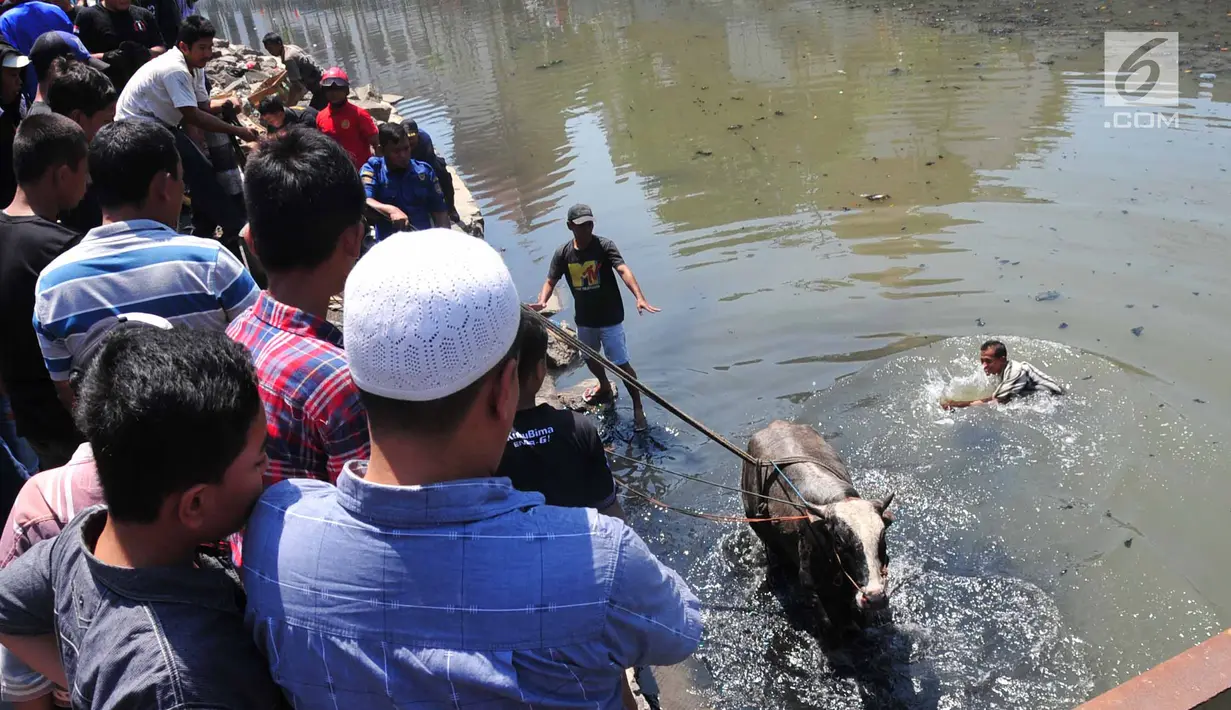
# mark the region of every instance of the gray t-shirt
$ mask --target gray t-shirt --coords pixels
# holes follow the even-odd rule
[[[120,568],[106,565],[91,553],[106,520],[106,508],[98,506],[83,511],[56,538],[39,542],[0,572],[0,634],[19,635],[57,634],[62,662],[72,690],[74,708],[108,709],[155,708],[285,708],[281,690],[272,682],[267,664],[243,626],[245,597],[235,570],[225,558],[201,551],[193,567]]]
[[[304,84],[308,91],[314,92],[319,89],[323,71],[318,63],[303,49],[295,45],[285,45],[284,62],[287,73],[287,77],[292,83],[299,82]]]

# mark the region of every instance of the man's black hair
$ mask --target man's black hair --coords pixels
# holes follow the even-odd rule
[[[217,331],[148,328],[119,330],[109,335],[79,382],[75,412],[77,425],[91,444],[105,500],[113,517],[120,522],[149,523],[156,520],[165,498],[198,484],[216,484],[245,447],[249,431],[263,407],[248,350]]]
[[[406,130],[400,125],[391,123],[387,123],[380,126],[378,134],[379,144],[383,147],[409,139]]]
[[[177,41],[190,47],[200,40],[205,39],[213,40],[216,36],[216,28],[209,20],[199,15],[191,15],[183,20],[179,30]]]
[[[49,57],[51,58],[39,57],[39,61],[31,60],[31,64],[34,68],[37,82],[41,85],[46,79],[48,74],[52,67],[56,68],[57,72],[61,71],[71,63],[77,63],[75,56],[68,54]]]
[[[474,404],[484,384],[501,373],[509,361],[520,358],[520,332],[510,349],[497,364],[473,383],[455,393],[440,399],[423,402],[398,400],[359,390],[359,397],[365,408],[370,425],[374,431],[390,431],[432,436],[446,434],[455,431]]]
[[[1007,358],[1007,347],[1001,341],[995,340],[989,340],[980,347],[980,353],[989,349],[993,350],[993,356],[997,358]]]
[[[412,119],[407,119],[400,124],[407,133],[418,133],[419,129],[416,121]]]
[[[46,100],[50,108],[56,113],[68,116],[73,110],[80,110],[85,116],[89,117],[117,102],[118,94],[111,81],[100,71],[77,61],[70,61],[66,66],[60,69],[48,88]]]
[[[285,106],[281,98],[276,95],[270,95],[261,100],[258,109],[259,116],[264,116],[272,114],[281,113],[285,111]]]
[[[548,346],[548,337],[547,330],[540,320],[539,316],[523,309],[521,315],[520,334],[520,352],[518,360],[518,371],[519,381],[523,384],[536,375],[538,366],[545,358]]]
[[[324,262],[336,249],[342,232],[360,222],[366,202],[365,191],[348,153],[335,141],[319,132],[300,127],[293,127],[284,134],[266,140],[248,161],[245,176],[244,195],[252,238],[259,260],[269,272],[312,268]]]
[[[157,175],[164,172],[178,177],[180,161],[174,138],[168,129],[156,122],[136,121],[118,121],[102,127],[90,144],[89,167],[94,192],[101,207],[118,207],[124,205],[143,205],[151,184]]]
[[[32,116],[22,121],[16,133],[13,144],[13,169],[18,184],[30,184],[39,180],[50,170],[63,165],[76,169],[88,153],[88,144],[83,131],[77,123],[63,116],[52,113]]]
[[[264,35],[261,43],[265,46],[272,44],[284,44],[282,37],[277,32],[269,32]]]

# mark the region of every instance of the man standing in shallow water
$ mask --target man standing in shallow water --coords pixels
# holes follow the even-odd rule
[[[980,347],[980,361],[986,374],[1000,379],[1000,384],[990,397],[967,401],[942,401],[941,406],[945,409],[962,408],[996,402],[1004,404],[1016,397],[1027,395],[1039,391],[1045,391],[1053,395],[1064,395],[1064,388],[1029,363],[1009,360],[1005,344],[996,340],[989,340]]]
[[[615,274],[619,275],[635,298],[638,313],[657,313],[661,311],[647,302],[633,273],[612,241],[594,234],[594,215],[589,205],[576,204],[568,210],[567,225],[574,238],[557,249],[550,264],[548,276],[532,309],[542,310],[560,278],[567,273],[569,287],[574,299],[578,338],[589,347],[604,354],[608,360],[632,377],[637,376],[629,361],[623,324],[624,309]],[[602,364],[587,358],[585,363],[598,380],[598,385],[587,390],[583,396],[587,404],[597,404],[610,399],[614,392]],[[634,416],[634,431],[641,432],[648,428],[639,391],[630,387]]]

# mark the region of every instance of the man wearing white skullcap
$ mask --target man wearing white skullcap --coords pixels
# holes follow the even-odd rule
[[[425,707],[620,707],[623,668],[677,663],[693,653],[702,635],[698,600],[678,576],[660,563],[627,525],[589,509],[546,506],[542,494],[517,491],[506,477],[494,478],[518,404],[517,354],[520,305],[510,274],[496,251],[484,242],[448,229],[391,235],[362,258],[346,282],[344,323],[349,366],[369,416],[372,460],[348,462],[334,487],[315,480],[290,480],[267,489],[247,527],[244,578],[253,633],[292,704],[302,709]]]

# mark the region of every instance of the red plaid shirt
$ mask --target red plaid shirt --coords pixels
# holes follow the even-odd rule
[[[314,478],[334,484],[346,460],[370,458],[370,446],[366,415],[349,371],[343,347],[342,330],[323,319],[277,301],[263,290],[253,307],[239,316],[227,329],[227,335],[247,348],[252,355],[267,416],[269,466],[265,474],[266,488],[286,478]]]

